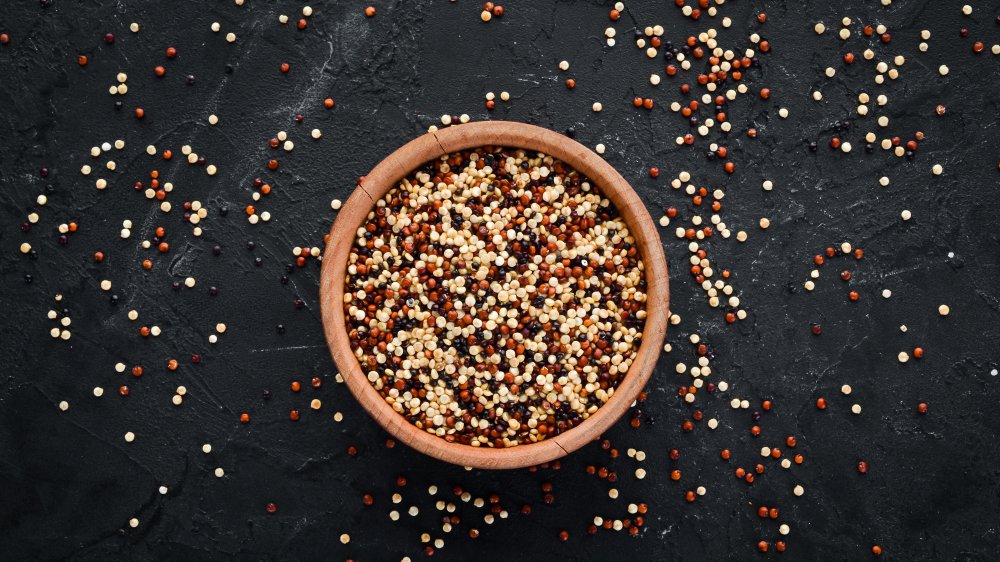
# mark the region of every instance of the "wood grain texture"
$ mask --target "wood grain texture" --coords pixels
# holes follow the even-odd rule
[[[336,218],[323,257],[320,290],[320,300],[325,334],[334,360],[350,390],[369,414],[397,439],[430,456],[458,465],[488,469],[509,469],[535,465],[561,457],[596,439],[624,414],[648,381],[657,360],[666,329],[669,312],[669,286],[667,265],[655,225],[638,196],[620,174],[602,158],[581,144],[561,134],[539,127],[518,122],[488,121],[454,126],[425,134],[411,141],[384,159],[361,181]],[[348,257],[358,228],[364,224],[374,203],[418,167],[447,153],[487,145],[541,151],[565,162],[589,178],[616,207],[637,241],[642,256],[647,284],[647,314],[642,343],[632,365],[611,399],[586,420],[568,431],[537,443],[501,449],[449,443],[416,427],[394,411],[367,379],[351,349],[344,321],[343,295]]]

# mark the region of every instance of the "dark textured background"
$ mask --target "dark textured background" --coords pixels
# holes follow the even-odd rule
[[[12,36],[0,51],[0,252],[3,367],[0,400],[0,559],[88,559],[188,558],[397,560],[404,555],[423,558],[420,532],[447,539],[436,558],[743,560],[755,558],[757,540],[776,541],[778,522],[790,524],[787,560],[865,560],[877,542],[893,560],[993,560],[1000,549],[998,368],[1000,243],[997,235],[1000,73],[989,47],[1000,40],[997,2],[973,1],[973,17],[962,17],[958,3],[898,0],[886,9],[873,2],[726,2],[719,17],[689,22],[670,1],[628,2],[614,49],[603,46],[610,2],[508,2],[505,17],[483,25],[476,2],[377,2],[378,16],[367,20],[359,3],[316,0],[307,31],[277,24],[280,12],[298,20],[302,2],[118,2],[87,0],[15,1],[0,6],[0,30]],[[572,127],[583,144],[607,144],[606,158],[634,185],[656,220],[672,205],[684,219],[660,231],[672,270],[672,309],[684,319],[667,334],[675,349],[654,372],[639,431],[622,422],[608,435],[623,454],[614,462],[595,444],[563,460],[561,471],[467,472],[395,446],[335,380],[317,309],[318,263],[296,270],[281,284],[293,246],[319,245],[333,218],[329,200],[348,197],[357,179],[392,149],[421,133],[444,113],[528,121],[562,131]],[[735,132],[708,138],[727,145],[738,172],[730,177],[705,157],[706,141],[680,148],[672,140],[689,127],[670,110],[681,75],[652,88],[647,76],[665,65],[632,45],[633,28],[660,23],[676,45],[691,33],[718,26],[723,47],[743,50],[756,29],[773,47],[744,78],[753,92],[769,86],[771,100],[745,95],[727,109]],[[724,221],[751,236],[745,245],[716,236],[706,244],[717,269],[729,268],[749,318],[728,326],[685,271],[689,253],[672,231],[692,215],[692,205],[668,180],[687,169],[697,185],[726,186]],[[690,378],[673,373],[676,361],[694,362],[691,333],[701,333],[715,352],[713,379],[730,381],[731,389],[696,401],[721,427],[680,431],[691,410],[676,393]],[[444,536],[428,484],[451,502],[455,483],[482,497],[496,491],[512,516],[489,527],[472,505],[458,502],[463,524]],[[793,433],[807,462],[786,472],[772,462],[752,487],[733,479],[732,469],[758,463],[760,446],[781,444]],[[864,150],[863,137],[882,113],[892,119],[887,131],[908,140],[917,129],[928,135],[912,160]],[[651,506],[643,533],[584,532],[593,514],[623,518],[630,500]],[[833,260],[810,295],[801,290],[814,254],[846,240],[866,250],[864,260]],[[155,166],[175,187],[169,216],[130,188]],[[119,138],[127,141],[115,172],[80,176],[91,146]],[[213,178],[199,168],[144,155],[149,142],[178,153],[185,142],[221,169]],[[257,206],[275,218],[251,227],[243,214],[255,176],[264,176],[277,190]],[[905,54],[901,79],[876,87],[873,66],[859,55],[870,43],[883,61]],[[165,225],[172,250],[146,273],[137,244]],[[266,171],[267,139],[286,129],[297,145],[274,174]],[[211,209],[200,240],[181,221],[180,202],[197,198]],[[587,463],[608,463],[620,473],[620,500],[607,499],[608,483],[583,473]],[[53,307],[71,312],[73,339],[52,340],[46,311]],[[863,120],[853,113],[859,91],[888,94],[889,104]],[[849,121],[850,155],[826,147],[838,121]],[[763,436],[750,437],[751,413],[765,397],[776,405],[761,421]],[[29,234],[19,228],[41,192],[51,200]],[[888,25],[889,46],[860,35],[861,24]],[[648,477],[638,482],[628,447],[646,450]],[[852,304],[838,273],[846,263],[862,299]],[[919,344],[928,350],[923,360],[899,364],[895,354]],[[55,226],[76,219],[82,228],[60,247]],[[289,381],[323,377],[324,387],[291,394]],[[107,95],[118,71],[129,73],[127,97]],[[117,361],[147,366],[141,379],[113,372]],[[513,97],[487,113],[482,95],[505,90]],[[658,106],[649,112],[630,106],[632,95],[654,96]],[[854,18],[850,42],[834,37],[844,15]],[[780,522],[757,519],[760,504],[781,508]],[[400,506],[390,504],[399,474],[408,478]],[[206,343],[217,321],[229,324],[218,345]],[[709,494],[688,505],[682,493],[706,485]],[[541,502],[540,482],[554,484],[554,505]],[[140,338],[140,324],[162,326],[160,338]],[[169,404],[178,384],[189,388],[183,407]],[[933,31],[928,53],[916,49],[923,28]],[[188,274],[199,279],[195,289],[170,289]],[[117,237],[125,218],[136,223],[131,240]],[[731,397],[750,399],[752,410],[731,410]],[[17,252],[23,240],[37,249],[36,261]],[[117,305],[97,285],[111,278]],[[820,394],[831,402],[825,413],[812,407]],[[852,67],[839,62],[848,49],[859,56]],[[100,174],[112,183],[105,192],[92,187]],[[973,55],[972,41],[986,41],[987,53]],[[164,368],[169,356],[182,360],[175,373]],[[811,28],[820,19],[829,30],[818,38]],[[173,45],[180,55],[166,62],[162,50]],[[363,493],[375,494],[375,507],[361,506]],[[327,95],[338,101],[332,112],[320,107]],[[762,215],[773,220],[767,232],[755,226]],[[303,411],[301,422],[287,421],[293,406]],[[871,464],[867,476],[854,470],[862,458]],[[102,265],[90,258],[98,248],[109,255]],[[325,404],[318,413],[307,406],[314,395]],[[920,400],[931,404],[926,417],[915,414]],[[680,483],[668,479],[673,466],[685,473]],[[148,116],[139,122],[130,113],[141,104]],[[717,457],[724,446],[734,451],[728,464]],[[393,507],[405,513],[395,524],[386,515]],[[314,126],[325,132],[318,143],[307,137]],[[822,337],[809,334],[813,321],[824,325]],[[826,65],[839,69],[833,80],[821,76]],[[572,92],[561,84],[568,74],[578,81]],[[663,170],[658,180],[645,174],[651,164]],[[132,396],[118,397],[119,384],[130,384]],[[733,27],[721,30],[721,14],[733,17]],[[78,53],[91,57],[86,69],[75,64]],[[755,141],[742,134],[751,125],[761,132]],[[950,317],[936,315],[940,303],[951,305]],[[569,74],[556,69],[562,58],[572,62]],[[151,70],[160,63],[169,71],[161,80]],[[774,180],[774,192],[761,191],[762,179]]]

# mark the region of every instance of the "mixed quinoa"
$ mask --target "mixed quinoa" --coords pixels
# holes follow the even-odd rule
[[[351,347],[369,381],[394,409],[417,427],[446,440],[474,446],[507,447],[543,440],[578,425],[611,398],[632,363],[641,342],[645,319],[646,282],[638,245],[614,206],[587,177],[550,156],[517,149],[485,147],[443,156],[409,175],[377,202],[358,232],[347,265],[344,310]]]

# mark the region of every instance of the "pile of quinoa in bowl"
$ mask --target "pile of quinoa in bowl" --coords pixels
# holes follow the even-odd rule
[[[377,202],[356,234],[347,262],[344,296],[345,321],[351,348],[369,382],[396,412],[418,428],[449,441],[479,447],[502,448],[541,441],[577,426],[609,400],[632,364],[641,343],[646,316],[646,280],[638,244],[613,204],[585,177],[565,163],[539,152],[497,147],[483,147],[442,156],[408,175]]]

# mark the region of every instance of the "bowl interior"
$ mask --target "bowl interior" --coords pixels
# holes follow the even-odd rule
[[[647,382],[655,365],[666,329],[669,304],[667,266],[656,227],[641,201],[621,175],[602,158],[582,145],[563,135],[540,127],[516,122],[489,121],[459,125],[428,133],[409,142],[382,161],[361,181],[336,218],[323,257],[320,290],[320,300],[325,334],[335,362],[350,390],[372,417],[397,439],[426,454],[458,465],[489,469],[516,468],[539,464],[559,458],[597,438],[625,413]],[[344,323],[343,298],[347,260],[357,230],[365,221],[374,203],[414,170],[441,155],[479,146],[501,146],[543,152],[566,163],[591,180],[616,207],[637,242],[643,262],[647,285],[646,319],[642,341],[632,365],[617,387],[613,396],[593,414],[570,430],[535,443],[506,448],[475,447],[446,441],[419,429],[394,411],[367,379],[352,351]]]

